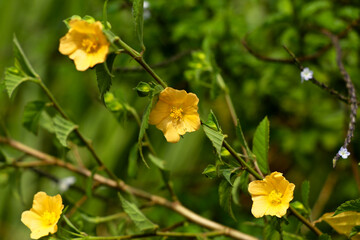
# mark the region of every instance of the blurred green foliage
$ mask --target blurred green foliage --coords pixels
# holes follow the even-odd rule
[[[301,183],[308,179],[310,184],[309,204],[312,208],[325,184],[330,187],[329,197],[319,211],[334,211],[342,202],[359,197],[359,189],[351,172],[351,160],[340,160],[337,167],[333,170],[331,160],[342,144],[346,133],[348,121],[348,106],[309,82],[301,83],[299,71],[295,65],[260,61],[246,51],[241,42],[246,35],[249,46],[262,55],[277,58],[290,58],[281,45],[285,45],[298,56],[312,54],[331,41],[319,31],[322,27],[336,33],[341,32],[354,20],[360,17],[357,1],[345,0],[280,0],[276,1],[256,0],[187,0],[181,1],[149,0],[149,7],[144,10],[144,31],[145,59],[151,66],[185,52],[182,57],[154,70],[171,86],[196,93],[200,99],[199,112],[203,121],[212,109],[218,118],[219,123],[228,140],[238,147],[240,143],[236,138],[236,132],[222,91],[213,92],[214,75],[220,74],[234,103],[246,139],[250,144],[258,123],[267,115],[270,122],[270,148],[268,157],[271,171],[283,172],[287,179],[296,185],[295,200],[301,200]],[[68,31],[62,21],[75,14],[81,16],[89,15],[101,20],[103,1],[37,0],[32,1],[18,0],[10,1],[0,0],[0,71],[13,65],[12,36],[16,35],[34,68],[84,135],[92,141],[96,150],[107,166],[128,183],[158,194],[167,194],[161,179],[161,172],[150,162],[150,170],[138,159],[134,169],[133,149],[138,137],[139,127],[130,113],[127,118],[114,114],[103,106],[97,86],[95,71],[77,72],[72,61],[58,52],[59,39]],[[170,171],[177,194],[184,205],[206,217],[251,234],[261,236],[262,220],[256,220],[250,215],[251,199],[246,193],[236,200],[239,205],[232,208],[237,222],[219,207],[218,184],[228,184],[201,174],[208,164],[215,164],[216,156],[211,144],[202,130],[187,135],[176,144],[167,143],[161,132],[151,125],[148,132],[155,149]],[[9,169],[0,172],[0,239],[28,239],[29,231],[20,221],[21,212],[30,207],[33,194],[41,190],[53,195],[59,192],[58,186],[39,173],[26,169]],[[34,83],[25,83],[18,88],[10,100],[4,89],[0,93],[0,134],[5,134],[4,125],[8,136],[43,151],[74,162],[77,158],[77,151],[86,166],[96,166],[91,156],[80,146],[75,153],[65,150],[52,134],[41,128],[36,136],[22,126],[22,115],[26,104],[31,101],[48,100]],[[138,97],[135,87],[141,82],[151,81],[151,77],[144,71],[129,71],[128,69],[139,65],[126,54],[117,57],[114,64],[116,73],[111,90],[119,105],[136,109],[141,116],[147,104],[147,99]],[[82,216],[104,216],[118,212],[121,206],[119,199],[113,191],[100,187],[94,192],[104,197],[93,198],[85,203],[74,217],[76,223],[90,233],[103,233],[122,234],[130,220],[120,220],[113,224],[101,224],[97,226],[87,223]],[[141,51],[131,14],[132,1],[120,0],[109,0],[107,20],[112,24],[112,30],[131,46]],[[336,64],[334,48],[317,58],[303,64],[313,70],[316,78],[346,95],[346,89]],[[359,93],[360,59],[360,29],[357,25],[340,41],[345,65]],[[151,221],[165,227],[182,220],[181,216],[159,207],[153,207],[144,211]],[[350,147],[351,159],[356,162],[360,159],[360,130],[357,126],[354,140]],[[63,194],[66,205],[73,206],[85,193],[69,190]],[[44,166],[43,170],[59,178],[70,176],[69,172]],[[8,158],[20,157],[19,153],[5,147],[0,148]],[[187,223],[181,231],[201,231],[200,227]],[[76,186],[81,187],[89,183],[81,177],[77,177]],[[290,225],[286,231],[290,232],[298,227]]]

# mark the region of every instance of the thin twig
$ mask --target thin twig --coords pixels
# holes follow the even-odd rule
[[[228,227],[203,217],[197,214],[185,207],[179,202],[172,202],[160,196],[154,195],[134,187],[128,185],[122,180],[117,181],[110,179],[98,174],[94,174],[89,170],[85,168],[75,166],[70,163],[65,162],[55,157],[39,151],[14,140],[0,136],[0,144],[5,144],[11,147],[27,154],[56,166],[64,168],[87,177],[93,176],[93,180],[103,185],[116,189],[130,193],[138,197],[154,202],[155,204],[163,206],[187,218],[188,220],[206,228],[216,231],[223,231],[222,235],[226,235],[235,239],[256,240],[257,238]]]
[[[154,80],[164,88],[168,87],[167,86],[166,82],[163,81],[144,60],[142,55],[136,51],[124,42],[118,37],[115,37],[114,42],[115,44],[121,48],[123,48],[126,52],[128,54],[144,68],[154,79]]]
[[[350,99],[341,94],[337,91],[331,88],[325,84],[320,82],[313,76],[311,79],[309,79],[312,83],[319,87],[328,92],[332,95],[336,97],[340,100],[348,104],[350,103]],[[301,72],[304,68],[300,61],[291,50],[284,45],[283,46],[284,48],[292,58],[294,63],[298,66],[298,67]]]
[[[175,55],[161,62],[154,64],[151,65],[151,68],[155,69],[156,68],[160,68],[165,67],[173,63],[194,52],[194,50],[189,50],[182,52]],[[114,68],[114,72],[119,72],[123,73],[132,72],[140,72],[144,70],[144,68],[142,67],[117,67],[119,68]]]
[[[348,90],[348,94],[350,98],[350,117],[349,115],[350,120],[349,122],[347,134],[343,145],[343,148],[347,149],[348,145],[349,145],[354,134],[356,121],[357,107],[357,101],[355,88],[349,75],[346,71],[342,61],[342,53],[341,48],[339,43],[339,39],[337,36],[326,30],[323,30],[324,34],[325,34],[330,37],[336,51],[336,62],[339,68],[344,81],[345,81],[347,90]],[[335,167],[337,161],[340,157],[339,153],[337,153],[335,157],[333,159],[333,167]]]

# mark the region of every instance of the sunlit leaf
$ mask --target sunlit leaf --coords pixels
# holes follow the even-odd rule
[[[44,108],[46,103],[42,101],[32,101],[27,104],[24,109],[23,118],[22,123],[26,129],[30,131],[36,135],[38,131],[40,117]]]
[[[334,213],[326,213],[320,217],[317,221],[324,221],[326,222],[334,229],[339,233],[344,235],[349,236],[355,226],[359,226],[360,224],[360,214],[359,212],[351,211],[347,211],[338,214],[334,216]],[[360,240],[360,234],[356,234],[352,239],[353,240]]]
[[[258,165],[260,169],[264,174],[268,174],[269,172],[268,159],[269,139],[269,122],[267,118],[268,117],[265,117],[258,126],[255,132],[253,140],[253,152],[256,156],[256,158]]]
[[[146,232],[150,232],[155,231],[158,227],[159,226],[155,224],[150,221],[140,210],[135,204],[128,201],[119,193],[119,197],[123,208],[130,218],[141,231]]]
[[[56,115],[53,119],[54,127],[56,136],[59,141],[64,147],[68,147],[67,143],[67,139],[69,135],[73,130],[77,128],[77,126],[73,123],[65,119],[59,115]]]

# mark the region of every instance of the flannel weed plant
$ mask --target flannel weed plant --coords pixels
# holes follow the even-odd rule
[[[89,87],[56,89],[56,82],[48,86],[50,73],[39,73],[26,53],[26,38],[13,38],[14,66],[6,68],[2,87],[12,102],[36,88],[41,90],[36,100],[27,101],[23,108],[22,125],[31,137],[20,141],[14,137],[6,116],[1,120],[0,141],[0,182],[6,181],[23,209],[15,221],[23,223],[21,232],[33,239],[218,239],[242,239],[246,240],[267,239],[341,239],[341,235],[353,239],[360,239],[360,200],[355,195],[336,196],[333,205],[325,206],[336,181],[342,171],[352,171],[351,185],[360,189],[360,182],[356,158],[359,147],[351,141],[358,137],[355,131],[358,103],[355,89],[360,85],[350,79],[358,77],[360,73],[354,69],[349,73],[343,60],[345,53],[339,39],[350,37],[358,39],[359,29],[359,8],[343,8],[354,18],[345,20],[340,31],[316,22],[312,23],[323,38],[311,36],[318,41],[306,42],[306,14],[324,10],[321,4],[302,10],[294,21],[299,29],[293,26],[287,34],[299,31],[302,42],[291,42],[286,36],[281,37],[285,58],[275,58],[251,46],[258,44],[250,35],[259,35],[257,31],[242,36],[242,52],[233,52],[239,50],[234,42],[221,45],[220,34],[232,34],[237,23],[246,24],[235,14],[238,2],[219,3],[215,0],[205,4],[216,16],[201,42],[196,42],[196,47],[157,64],[148,64],[146,60],[154,51],[143,41],[159,33],[146,30],[146,21],[159,20],[164,30],[175,21],[161,22],[168,12],[160,16],[162,2],[136,0],[119,3],[107,0],[103,3],[102,19],[75,15],[64,20],[63,36],[56,43],[63,62],[68,55],[67,68],[61,77],[82,86],[97,85],[97,96],[81,105],[95,109],[89,114],[81,110],[69,111],[77,102],[58,96],[74,90],[76,101],[83,101],[80,97],[93,90]],[[326,135],[318,137],[329,143],[325,149],[309,146],[314,142],[312,134],[304,135],[305,140],[292,139],[293,134],[278,125],[285,125],[295,131],[301,120],[287,121],[279,109],[283,107],[299,119],[311,116],[314,105],[304,109],[291,109],[287,104],[300,96],[312,85],[320,87],[313,92],[331,93],[334,102],[344,104],[347,113],[344,138],[326,141]],[[282,73],[286,63],[293,74],[285,77],[297,83],[297,90],[282,86],[286,91],[271,92],[254,82],[257,76],[246,75],[251,81],[240,82],[228,80],[234,70],[233,60],[239,70],[257,62],[257,72],[264,70],[264,74]],[[346,95],[322,82],[331,71],[322,65],[320,56],[332,50],[325,62],[332,60],[346,91]],[[111,21],[120,6],[131,13],[136,33],[129,36],[116,33],[123,25]],[[261,109],[274,104],[265,98],[255,107],[250,95],[262,92],[284,99],[278,106],[259,117]],[[173,39],[196,35],[189,19],[182,19],[185,25],[177,28]],[[299,161],[309,148],[316,153],[304,155],[311,159],[307,170],[314,174],[302,178],[298,177],[306,164]],[[321,166],[329,166],[330,173],[325,182],[321,181],[322,169],[316,165],[322,150]],[[270,138],[270,120],[274,122],[275,137],[276,144],[272,145]],[[273,28],[278,20],[274,17],[258,29]],[[257,121],[252,123],[245,117],[255,110]],[[297,10],[296,1],[282,1],[288,3],[287,9]],[[130,39],[136,35],[137,45],[133,48],[124,39]],[[192,3],[174,3],[174,8],[184,5],[194,10]],[[308,50],[295,52],[305,44],[311,44]],[[187,60],[185,68],[172,63]],[[276,79],[271,77],[271,85],[281,86]],[[287,158],[296,158],[291,165],[284,158],[284,151]],[[219,24],[228,32],[215,32]],[[254,3],[248,3],[241,6],[255,9]],[[312,61],[310,67],[303,67],[304,61]],[[319,194],[310,190],[310,183],[314,185]],[[0,218],[0,224],[13,224],[4,219]],[[142,74],[132,78],[128,72],[136,74],[141,70]],[[0,227],[0,233],[9,238],[8,233]],[[172,74],[177,68],[181,69],[181,75]],[[233,55],[242,54],[244,59],[237,59]],[[9,102],[9,108],[21,108]],[[293,155],[285,148],[298,151]],[[218,11],[223,6],[228,12]],[[71,78],[84,75],[84,79]],[[248,89],[249,95],[241,88]]]

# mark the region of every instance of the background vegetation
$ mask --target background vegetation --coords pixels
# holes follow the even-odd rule
[[[347,131],[349,109],[347,105],[310,82],[301,83],[299,69],[292,63],[269,62],[258,59],[248,52],[241,42],[246,37],[247,45],[263,56],[291,59],[281,45],[285,45],[298,56],[310,55],[330,43],[330,39],[319,31],[324,28],[334,33],[339,33],[360,16],[357,1],[345,0],[308,1],[304,0],[231,0],[227,1],[211,0],[185,0],[181,1],[149,0],[149,7],[145,12],[144,28],[145,58],[150,65],[161,63],[155,70],[172,87],[196,93],[200,97],[199,112],[202,119],[206,119],[210,109],[214,111],[224,132],[235,146],[240,146],[236,139],[235,129],[222,92],[213,88],[212,77],[218,70],[226,83],[247,140],[251,143],[256,127],[266,115],[270,120],[270,138],[269,161],[271,171],[283,172],[288,180],[296,185],[295,200],[300,200],[300,184],[305,180],[309,180],[311,185],[310,200],[314,220],[324,212],[331,212],[344,201],[359,198],[359,180],[357,163],[360,156],[360,127],[356,128],[354,139],[349,148],[351,154],[348,160],[340,160],[336,168],[332,169],[332,159],[342,145]],[[59,39],[68,31],[62,21],[75,14],[81,16],[89,15],[101,20],[103,1],[70,1],[26,0],[0,1],[0,70],[13,65],[12,38],[15,33],[34,67],[68,114],[88,139],[92,140],[94,147],[105,163],[116,175],[130,184],[153,193],[167,196],[159,171],[153,164],[148,170],[139,158],[136,167],[129,165],[129,156],[138,136],[139,127],[132,117],[125,118],[114,115],[100,101],[95,71],[77,72],[72,61],[58,52]],[[261,220],[257,220],[250,214],[251,198],[245,194],[241,195],[239,205],[234,205],[235,220],[219,206],[218,188],[220,180],[207,178],[202,172],[208,164],[215,164],[216,158],[210,142],[202,130],[187,135],[176,144],[167,143],[161,132],[151,125],[148,133],[155,148],[170,170],[176,193],[183,204],[203,216],[248,233],[261,237]],[[59,192],[58,185],[43,174],[45,173],[60,179],[74,174],[67,171],[49,167],[42,167],[40,172],[34,170],[8,168],[0,171],[0,239],[28,239],[29,231],[20,221],[21,213],[30,207],[34,193],[41,190],[53,195]],[[47,98],[34,83],[23,83],[10,100],[4,89],[0,93],[0,121],[11,137],[41,151],[75,162],[79,153],[85,165],[96,167],[86,149],[80,147],[69,154],[52,134],[41,128],[37,136],[26,130],[22,125],[22,116],[26,102]],[[126,54],[117,57],[114,65],[116,73],[111,90],[117,98],[134,107],[141,115],[147,103],[147,99],[138,97],[134,88],[141,81],[150,81],[151,77],[144,71],[133,70],[138,64]],[[114,32],[135,49],[141,50],[134,29],[131,13],[132,1],[110,0],[108,4],[108,19]],[[345,84],[336,65],[334,47],[323,54],[302,64],[310,68],[318,80],[347,95]],[[360,59],[360,28],[356,25],[340,41],[345,66],[359,93]],[[80,206],[80,212],[88,216],[105,216],[119,211],[121,205],[115,192],[101,187],[94,192],[103,197],[89,199]],[[184,219],[178,215],[160,207],[151,207],[144,210],[147,216],[163,228]],[[88,224],[79,213],[75,222],[90,232],[104,233],[109,232],[118,233],[129,221],[119,221],[111,225]],[[211,72],[206,64],[200,63],[193,51],[202,51],[213,54],[218,68]],[[65,205],[74,206],[84,193],[71,189],[63,194]],[[8,156],[19,157],[20,153],[0,145],[0,149]],[[86,190],[88,180],[77,176],[76,187]],[[183,231],[200,231],[201,227],[191,224],[185,224]]]

